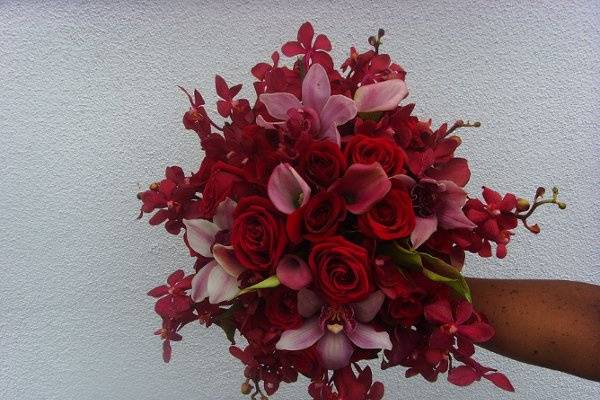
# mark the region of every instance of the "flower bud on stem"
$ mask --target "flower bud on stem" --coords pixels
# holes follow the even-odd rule
[[[454,125],[446,132],[446,136],[450,135],[453,132],[457,129],[466,127],[471,128],[476,128],[481,127],[481,123],[477,121],[470,123],[468,120],[466,123],[462,120],[459,120],[454,123]]]
[[[526,199],[518,199],[517,212],[514,213],[515,217],[521,220],[526,228],[531,232],[536,234],[540,232],[540,227],[536,224],[530,226],[527,220],[540,205],[547,204],[556,204],[560,210],[564,210],[567,204],[558,200],[559,189],[556,187],[552,187],[552,198],[548,199],[542,199],[546,191],[543,187],[538,187],[534,195],[533,204],[530,208]]]

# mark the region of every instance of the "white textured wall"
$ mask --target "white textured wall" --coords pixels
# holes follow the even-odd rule
[[[185,133],[180,121],[188,103],[175,86],[199,87],[212,102],[213,75],[218,72],[231,82],[250,82],[249,68],[270,55],[283,41],[293,38],[300,23],[308,19],[333,40],[337,62],[341,62],[350,44],[362,44],[379,26],[387,29],[385,48],[410,72],[407,80],[418,114],[438,122],[458,118],[482,120],[482,129],[464,131],[462,153],[470,157],[473,173],[470,189],[475,192],[482,184],[527,195],[538,185],[559,185],[569,210],[543,210],[538,216],[543,232],[537,238],[520,231],[504,261],[471,259],[466,271],[480,276],[561,278],[600,283],[598,159],[599,10],[598,1],[562,1],[440,2],[425,7],[420,1],[335,2],[301,1],[274,3],[242,1],[182,2],[94,2],[90,4],[61,1],[19,4],[5,0],[0,4],[0,309],[0,399],[237,399],[242,367],[226,353],[228,345],[219,330],[188,326],[169,366],[161,363],[159,339],[151,335],[158,322],[146,293],[176,267],[192,268],[179,239],[135,220],[139,206],[134,194],[162,173],[166,165],[179,164],[191,171],[200,161],[196,137]],[[444,382],[429,384],[418,378],[405,380],[401,369],[376,374],[385,382],[389,399],[455,398],[494,399],[592,399],[600,393],[598,384],[479,351],[482,360],[508,373],[518,391],[513,395],[502,394],[485,381],[462,390]],[[304,383],[282,388],[278,399],[306,399]]]

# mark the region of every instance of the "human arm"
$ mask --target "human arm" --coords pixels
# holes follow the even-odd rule
[[[600,286],[578,282],[551,280],[510,280],[466,278],[471,289],[475,308],[484,313],[496,330],[495,338],[482,345],[487,349],[519,361],[561,371],[600,382]]]

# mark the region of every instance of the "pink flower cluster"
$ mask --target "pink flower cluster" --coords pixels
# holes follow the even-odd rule
[[[483,201],[468,196],[464,188],[471,176],[467,160],[454,154],[461,141],[454,133],[459,128],[479,125],[460,122],[433,129],[431,122],[412,116],[413,104],[402,104],[408,95],[404,70],[379,51],[383,31],[368,39],[373,49],[360,53],[353,47],[340,70],[334,69],[329,38],[322,34],[315,36],[311,23],[301,25],[296,40],[283,44],[282,54],[296,58],[291,66],[280,65],[280,53],[272,53],[272,63],[260,63],[252,69],[257,100],[236,99],[243,85],[229,86],[221,76],[215,78],[218,114],[226,121],[221,125],[212,120],[199,91],[187,95],[191,106],[182,119],[185,128],[197,132],[205,156],[198,170],[187,176],[179,166],[166,168],[166,177],[139,195],[143,204],[140,215],[152,212],[151,225],[163,224],[173,236],[184,232],[183,241],[195,261],[193,272],[174,271],[164,284],[147,293],[157,299],[155,309],[163,324],[156,333],[163,341],[163,358],[167,363],[171,357],[171,342],[181,340],[180,329],[191,323],[220,326],[232,344],[229,352],[246,366],[242,393],[265,398],[275,393],[282,382],[295,382],[300,374],[310,378],[309,395],[314,399],[347,400],[382,399],[385,387],[372,379],[371,369],[360,365],[360,361],[381,358],[382,369],[403,365],[407,377],[419,375],[432,382],[446,372],[449,381],[462,387],[482,378],[505,390],[514,390],[505,375],[474,361],[475,344],[490,340],[495,332],[484,316],[473,308],[469,288],[461,272],[466,251],[490,258],[494,244],[498,258],[506,256],[507,245],[520,219],[530,231],[539,232],[537,225],[528,226],[527,219],[538,205],[550,202],[563,206],[556,198],[541,200],[543,193],[539,188],[532,205],[510,193],[503,196],[488,188],[483,188]],[[242,336],[247,344],[237,347],[234,341]]]

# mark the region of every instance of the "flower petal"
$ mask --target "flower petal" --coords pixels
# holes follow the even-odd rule
[[[205,257],[212,257],[211,248],[214,243],[215,237],[220,230],[217,225],[207,220],[199,219],[188,220],[184,219],[183,222],[186,227],[186,233],[188,244],[197,253]]]
[[[411,235],[411,242],[414,249],[416,249],[422,245],[437,229],[438,221],[436,215],[430,217],[424,218],[420,217],[416,217],[416,224],[414,229]]]
[[[321,64],[313,64],[308,71],[302,83],[302,102],[304,106],[312,108],[319,114],[330,97],[331,93],[330,82],[327,73]]]
[[[392,344],[388,333],[384,331],[379,332],[369,325],[357,323],[355,329],[350,332],[346,331],[348,337],[357,347],[364,349],[377,349],[392,350]]]
[[[394,79],[363,86],[357,89],[354,98],[358,112],[370,112],[391,110],[397,107],[400,101],[407,96],[408,92],[405,82],[399,79]]]
[[[217,264],[210,273],[207,284],[207,290],[209,298],[209,302],[212,304],[216,304],[233,299],[239,291],[237,279],[227,273],[221,266]]]
[[[451,369],[448,374],[448,381],[453,384],[459,386],[467,386],[473,383],[474,381],[479,379],[479,376],[475,370],[469,366],[463,365],[458,367]]]
[[[306,321],[300,328],[293,330],[288,330],[283,332],[279,340],[276,344],[276,348],[280,350],[292,350],[292,351],[305,349],[311,346],[319,340],[323,335],[323,330],[320,325],[317,317],[316,317]]]
[[[288,115],[287,113],[289,109],[299,109],[302,105],[300,101],[297,97],[290,93],[282,92],[277,93],[264,93],[259,95],[259,99],[265,106],[270,116],[282,120],[288,120]]]
[[[377,291],[372,293],[368,298],[358,303],[353,304],[356,319],[361,322],[369,322],[374,319],[381,307],[384,301],[385,297],[382,291]]]
[[[441,325],[454,322],[451,307],[449,301],[445,299],[441,299],[424,307],[424,315],[427,320],[434,323]]]
[[[220,266],[230,275],[236,279],[246,268],[241,265],[238,260],[236,256],[234,251],[233,246],[225,246],[221,244],[215,244],[213,247],[213,256]]]
[[[311,290],[305,288],[298,291],[297,298],[297,306],[299,314],[306,318],[311,317],[320,310],[324,303],[320,297],[316,293]]]
[[[192,280],[191,287],[190,295],[191,299],[195,302],[200,302],[204,300],[208,296],[207,285],[209,276],[213,268],[218,265],[215,261],[211,261],[199,270],[196,274]]]
[[[334,95],[329,97],[319,114],[322,127],[328,127],[332,125],[338,126],[347,122],[356,116],[357,108],[353,100],[343,95]]]
[[[436,210],[439,224],[442,228],[451,229],[461,228],[472,229],[477,226],[463,213],[462,209],[467,200],[466,192],[454,182],[447,180],[445,181],[438,181],[439,187],[443,187],[444,190],[441,194],[441,200],[439,205]]]
[[[273,129],[273,130],[277,129],[277,126],[280,126],[285,125],[285,122],[269,122],[264,119],[262,115],[258,115],[256,118],[256,124],[261,127],[268,129]]]
[[[485,342],[491,339],[495,334],[495,330],[491,325],[481,322],[476,322],[469,325],[462,325],[458,327],[458,332],[461,336],[465,337],[475,343]]]
[[[217,208],[213,220],[216,225],[222,230],[228,230],[232,228],[233,222],[233,214],[238,204],[234,201],[228,197],[220,203]]]
[[[341,195],[346,202],[348,210],[355,214],[361,214],[369,210],[371,206],[384,197],[391,188],[391,183],[382,167],[378,162],[371,164],[353,164],[347,170],[344,176],[334,183],[330,189]]]
[[[294,255],[289,254],[282,257],[278,264],[276,271],[276,274],[282,284],[294,290],[299,290],[309,285],[312,280],[311,272],[306,262],[299,257]]]
[[[455,321],[456,325],[461,325],[469,319],[473,313],[473,307],[471,303],[463,300],[457,304],[454,311]]]
[[[268,190],[269,198],[277,209],[283,213],[287,214],[291,214],[298,208],[306,204],[309,199],[311,191],[309,186],[293,167],[286,163],[282,163],[273,170],[268,182]]]
[[[345,334],[341,333],[335,334],[331,332],[326,332],[325,334],[317,344],[317,350],[321,358],[322,364],[326,369],[331,369],[333,370],[342,368],[348,365],[353,352],[353,347],[350,341]]]

